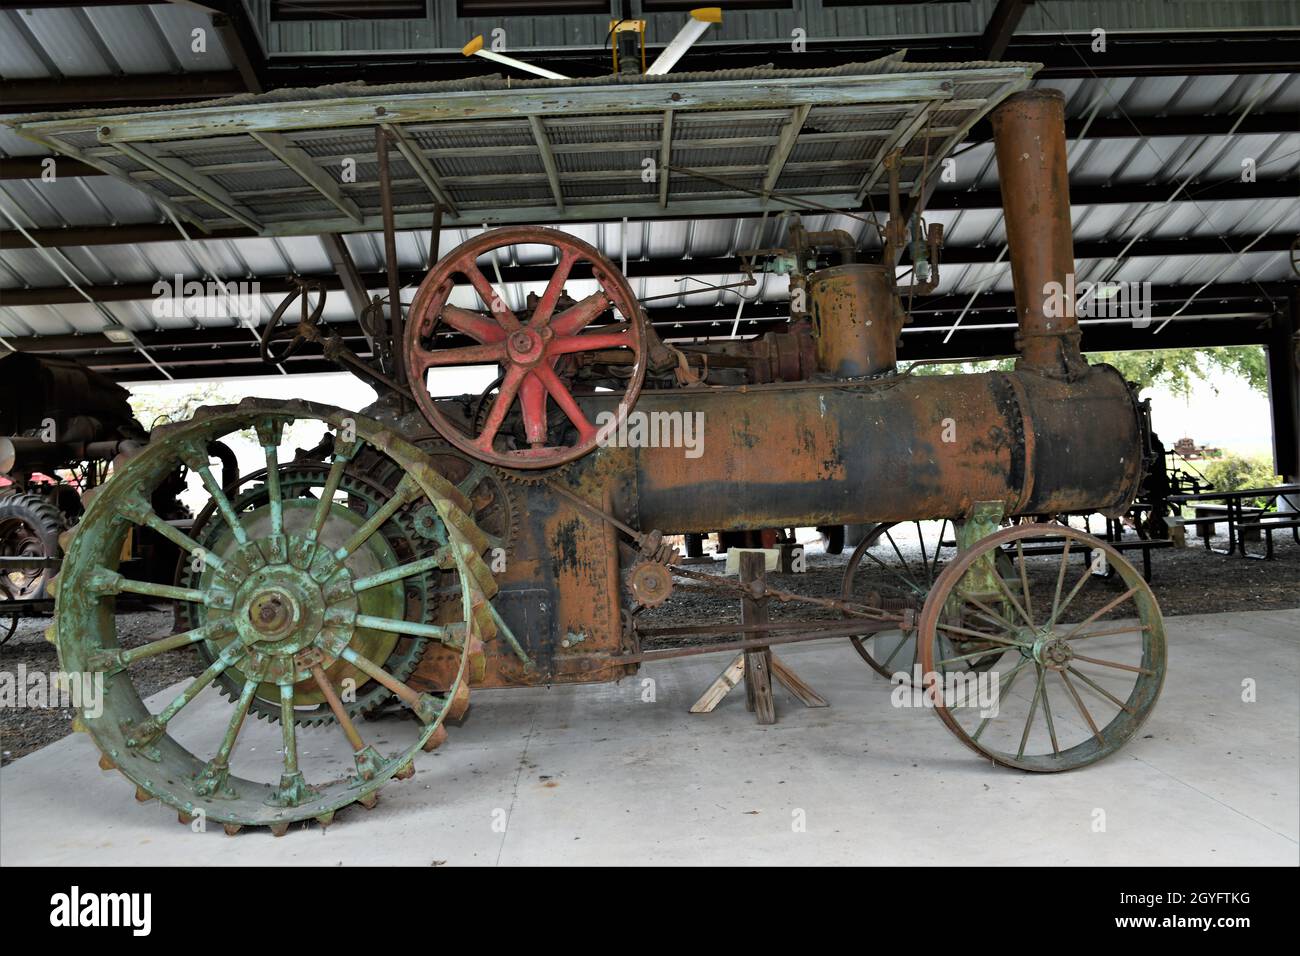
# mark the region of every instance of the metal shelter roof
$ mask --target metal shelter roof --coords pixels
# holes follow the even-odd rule
[[[911,64],[897,57],[815,71],[757,70],[573,80],[514,80],[501,77],[383,87],[347,86],[285,91],[162,109],[81,113],[71,116],[9,120],[16,132],[132,185],[204,231],[242,225],[264,236],[377,229],[382,225],[374,126],[389,130],[398,149],[393,157],[394,203],[398,226],[427,225],[432,204],[447,208],[446,224],[586,220],[611,217],[743,214],[781,208],[772,192],[794,193],[836,208],[856,209],[871,195],[888,194],[883,157],[900,149],[902,188],[917,191],[924,176],[1000,100],[1029,84],[1034,65],[1013,63]]]

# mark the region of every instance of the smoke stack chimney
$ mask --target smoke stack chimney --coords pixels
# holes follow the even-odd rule
[[[1007,98],[991,115],[1019,325],[1015,343],[1021,354],[1016,366],[1055,378],[1074,379],[1086,374],[1088,367],[1081,353],[1072,282],[1066,280],[1075,270],[1069,200],[1063,93],[1054,89],[1024,91]]]

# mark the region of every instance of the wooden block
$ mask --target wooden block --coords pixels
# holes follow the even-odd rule
[[[742,680],[744,669],[744,653],[737,655],[700,697],[690,708],[690,713],[710,713],[732,689]]]
[[[811,707],[827,707],[830,703],[819,695],[782,661],[773,654],[771,660],[772,673],[785,688],[806,706]]]
[[[770,650],[763,650],[746,652],[744,675],[747,688],[752,700],[752,709],[759,724],[773,724],[777,721],[771,683],[771,669]]]

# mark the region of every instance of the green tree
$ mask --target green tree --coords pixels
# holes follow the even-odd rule
[[[133,392],[129,400],[136,418],[147,431],[159,425],[188,420],[197,408],[206,405],[216,405],[229,403],[235,400],[217,383],[197,383],[187,390],[175,391],[169,388],[149,389],[143,392]]]
[[[1179,395],[1188,396],[1195,386],[1204,382],[1214,387],[1213,375],[1217,373],[1244,378],[1255,390],[1267,392],[1267,365],[1263,348],[1259,346],[1232,346],[1206,349],[1176,349],[1088,353],[1089,361],[1113,365],[1125,378],[1143,387],[1160,385]]]
[[[1263,456],[1254,456],[1248,457],[1229,454],[1214,461],[1206,468],[1205,476],[1214,486],[1216,490],[1225,491],[1266,487],[1280,483],[1281,478],[1273,473],[1273,466],[1271,460]],[[1262,499],[1248,499],[1244,504],[1257,506],[1261,506],[1266,502]]]

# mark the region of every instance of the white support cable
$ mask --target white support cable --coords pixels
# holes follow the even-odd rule
[[[105,308],[80,286],[59,263],[47,248],[39,244],[27,230],[9,210],[5,204],[0,204],[0,210],[11,223],[20,233],[63,277],[70,287],[80,295],[99,312],[110,325],[120,328],[124,328],[115,316]],[[168,380],[175,378],[155,361],[143,344],[131,333],[131,343],[149,363]],[[5,345],[15,351],[6,341]]]
[[[1212,285],[1247,252],[1254,246],[1268,236],[1279,223],[1288,216],[1292,214],[1293,210],[1284,205],[1281,210],[1281,214],[1277,217],[1258,235],[1249,243],[1235,253],[1238,258],[1224,265],[1218,272],[1199,287],[1191,294],[1184,304],[1154,330],[1153,334],[1159,333],[1171,321],[1181,315],[1201,293]]]
[[[484,37],[480,34],[470,41],[461,51],[464,56],[476,56],[545,78],[562,79],[570,79],[564,75],[488,49],[484,49]]]
[[[254,342],[260,347],[261,339],[252,328],[239,321],[239,309],[230,296],[224,282],[217,278],[216,271],[212,266],[212,260],[207,257],[207,253],[190,235],[170,209],[163,207],[165,213],[182,236],[187,249],[191,251],[218,291],[218,296],[224,298],[237,324],[247,329]],[[275,368],[284,376],[289,374],[281,363],[273,363]]]
[[[712,24],[721,22],[722,12],[720,8],[714,7],[692,9],[687,22],[654,61],[646,70],[646,75],[660,75],[668,73],[704,34]]]
[[[995,277],[995,272],[991,269],[976,290],[972,293],[965,306],[948,330],[943,341],[946,344],[957,330],[965,316],[969,312],[976,300],[985,290]],[[1009,250],[1009,245],[1003,244],[1002,248],[997,257],[990,265],[995,267],[1003,261]]]
[[[1144,148],[1150,152],[1163,163],[1167,160],[1159,154],[1150,143],[1149,138],[1141,135],[1140,129],[1130,116],[1127,113],[1119,102],[1112,97],[1116,109],[1120,114],[1133,128]],[[1253,108],[1263,90],[1268,84],[1270,80],[1266,79],[1261,82],[1260,86],[1255,95],[1247,105],[1243,111],[1242,115],[1233,126],[1225,138],[1231,137]],[[1197,202],[1189,196],[1189,200],[1193,208],[1204,223],[1214,228],[1213,224]],[[1093,80],[1100,81],[1100,78],[1087,62],[1087,60],[1076,50],[1072,50],[1086,70],[1087,69]],[[1038,8],[1052,23],[1060,31],[1060,26],[1047,8],[1048,7],[1044,6]],[[1271,303],[1273,299],[1258,281],[1252,280],[1257,288],[1259,288],[1265,299]],[[1116,260],[1116,272],[1119,264],[1119,261],[1127,250],[1127,247]],[[1108,96],[1108,83],[1103,89],[1102,93]],[[1138,216],[1133,218],[1132,222],[1136,222],[1144,213],[1140,212]],[[1229,246],[1228,249],[1229,253],[1239,254]],[[1186,184],[1186,183],[1179,187],[1179,192]],[[1176,190],[1171,199],[1179,193]],[[1064,35],[1066,31],[1061,30],[1061,34]],[[1287,81],[1284,75],[1282,82]],[[1166,204],[1171,200],[1166,200]]]

